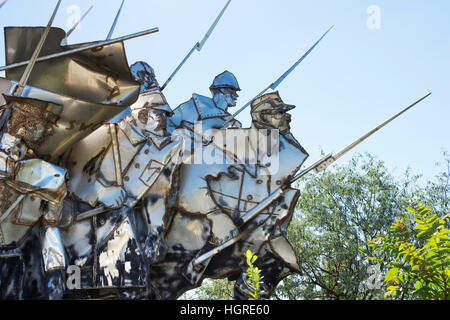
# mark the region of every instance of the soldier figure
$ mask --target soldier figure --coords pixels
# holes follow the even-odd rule
[[[67,166],[71,176],[69,184],[69,190],[74,200],[78,200],[92,207],[103,207],[94,218],[101,222],[103,236],[94,229],[85,229],[96,237],[95,249],[90,251],[98,265],[91,261],[82,264],[84,268],[92,268],[92,272],[99,272],[98,276],[91,277],[92,282],[86,281],[82,288],[122,287],[145,287],[144,262],[154,261],[159,254],[157,248],[163,248],[163,230],[170,221],[170,215],[167,209],[175,174],[181,162],[183,138],[172,135],[166,129],[166,118],[173,114],[159,90],[150,68],[146,63],[140,62],[133,65],[131,70],[137,81],[141,83],[141,92],[138,99],[130,108],[131,116],[126,116],[117,123],[106,124],[74,146],[70,153]],[[68,248],[70,261],[82,261],[87,251],[79,252],[75,248]],[[80,235],[75,226],[63,234],[66,243],[70,246],[71,241]],[[119,241],[123,247],[116,248]],[[148,246],[141,252],[145,242]],[[122,215],[123,219],[113,218]],[[141,208],[133,213],[135,207]],[[145,195],[146,200],[140,205]],[[125,257],[123,250],[128,252]]]
[[[36,99],[5,96],[10,109],[3,109],[3,115],[5,122],[0,144],[0,191],[1,203],[0,226],[0,267],[1,271],[0,286],[0,298],[21,298],[23,275],[23,265],[20,247],[20,243],[32,226],[43,216],[41,232],[41,246],[45,272],[47,278],[46,283],[50,298],[58,298],[62,293],[62,289],[64,276],[62,271],[65,267],[64,255],[57,226],[62,218],[62,202],[66,194],[66,170],[36,157],[35,152],[46,137],[52,133],[52,126],[57,120],[62,107],[52,103]],[[10,112],[9,119],[5,112]]]
[[[198,121],[202,122],[203,131],[213,128],[218,128],[232,116],[228,112],[228,108],[236,106],[236,101],[238,97],[237,91],[240,91],[239,85],[234,75],[230,71],[226,71],[216,76],[212,84],[209,88],[212,94],[212,99],[195,93],[193,94],[191,99],[183,103],[174,110],[174,114],[171,118],[169,122],[171,129],[186,128],[193,130],[194,123]],[[242,126],[238,120],[233,120],[229,126],[239,128]]]

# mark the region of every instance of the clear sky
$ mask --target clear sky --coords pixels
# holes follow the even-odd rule
[[[441,150],[450,150],[450,1],[446,0],[233,0],[201,52],[195,52],[164,92],[172,109],[188,99],[193,92],[210,95],[208,88],[215,76],[225,70],[233,72],[239,81],[241,89],[238,107],[247,102],[291,66],[332,24],[336,26],[311,54],[278,88],[284,102],[298,106],[292,112],[292,131],[310,155],[307,165],[318,159],[321,148],[326,152],[336,152],[384,120],[429,92],[433,92],[432,96],[375,134],[339,161],[344,164],[355,152],[370,152],[385,162],[393,173],[399,176],[409,165],[415,173],[424,174],[424,179],[432,178],[439,170],[434,164],[442,159]],[[161,32],[125,42],[129,64],[142,59],[152,65],[161,85],[195,43],[199,42],[227,0],[127,0],[113,36],[121,36],[157,26]],[[54,25],[66,30],[76,11],[70,10],[76,5],[82,13],[94,4],[93,10],[69,39],[69,44],[105,39],[122,0],[63,0]],[[46,26],[57,0],[9,0],[0,10],[1,26]],[[249,109],[237,117],[246,126],[250,125]],[[4,65],[4,53],[0,52],[0,60]]]

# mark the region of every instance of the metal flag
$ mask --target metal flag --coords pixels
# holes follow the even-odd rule
[[[67,33],[65,37],[62,41],[63,44],[66,45],[67,45],[67,40],[68,38],[72,33],[79,25],[84,19],[94,6],[92,4],[90,7],[82,16],[72,27]]]
[[[12,94],[16,96],[20,96],[26,84],[34,66],[40,53],[46,39],[50,30],[51,26],[53,22],[62,0],[58,0],[58,2],[49,21],[33,54],[16,88]]]
[[[44,61],[69,55],[75,53],[87,50],[99,48],[108,45],[120,42],[142,36],[157,32],[160,30],[157,28],[152,28],[139,32],[120,37],[114,39],[97,42],[68,50],[45,56],[37,58],[36,62]],[[17,68],[28,64],[31,60],[26,60],[28,61],[23,61],[0,67],[0,71]]]
[[[59,0],[47,25],[35,49],[31,58],[27,63],[27,65],[18,83],[15,87],[11,88],[10,92],[9,92],[11,96],[21,96],[24,88],[26,84],[39,55],[50,30],[51,26],[53,22],[62,0]],[[9,119],[11,114],[11,108],[5,108],[1,114],[0,123],[0,130],[5,126]]]
[[[122,0],[122,2],[118,11],[116,15],[113,23],[107,36],[106,40],[110,40],[112,37],[112,35],[116,26],[118,20],[124,4],[125,0]]]
[[[102,123],[113,117],[135,102],[138,97],[140,85],[131,74],[125,52],[123,40],[111,45],[110,41],[101,41],[100,47],[94,50],[84,50],[74,53],[73,49],[87,49],[86,45],[97,47],[98,43],[76,44],[68,46],[61,46],[61,41],[66,33],[60,28],[51,28],[40,55],[52,54],[65,55],[51,60],[41,62],[36,64],[24,90],[23,96],[27,98],[40,99],[64,106],[58,116],[58,123],[52,126],[53,134],[46,136],[34,150],[37,155],[44,159],[55,159],[71,147],[74,143],[87,135]],[[44,28],[40,27],[6,27],[5,32],[5,40],[7,44],[5,57],[8,65],[29,59],[41,36]],[[10,92],[10,88],[19,81],[25,68],[7,69],[6,78],[0,78],[0,92]],[[66,51],[73,52],[67,55]]]
[[[201,41],[196,43],[182,61],[172,73],[163,85],[160,90],[163,91],[167,84],[172,80],[175,75],[188,59],[192,54],[195,50],[200,51],[207,40],[211,34],[224,13],[228,6],[231,1],[232,0],[228,0],[228,1],[215,20]]]
[[[303,56],[299,59],[284,73],[274,82],[270,84],[251,100],[247,103],[231,116],[231,118],[226,121],[221,127],[220,129],[224,129],[237,115],[250,105],[252,101],[264,94],[264,93],[270,89],[275,90],[282,81],[301,63],[313,50],[329,32],[335,26],[331,26],[316,42]]]
[[[283,194],[286,187],[298,180],[313,170],[317,173],[323,170],[327,167],[370,136],[377,131],[431,95],[431,93],[429,93],[404,109],[380,124],[347,146],[342,149],[334,155],[330,154],[324,157],[306,169],[297,174],[282,186],[276,189],[263,200],[251,209],[241,216],[242,220],[241,228],[245,224],[264,210]],[[187,269],[195,270],[199,270],[205,267],[205,264],[211,257],[227,248],[241,239],[259,226],[257,225],[252,228],[242,231],[235,229],[231,231],[228,240],[211,250],[201,255],[192,261]]]

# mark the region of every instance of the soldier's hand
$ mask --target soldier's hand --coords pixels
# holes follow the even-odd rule
[[[100,193],[98,201],[104,205],[105,207],[113,209],[117,209],[121,207],[125,201],[127,197],[127,194],[123,187],[119,186],[112,186],[114,187],[103,188]]]

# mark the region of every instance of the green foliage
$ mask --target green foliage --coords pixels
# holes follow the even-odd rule
[[[276,289],[275,293],[279,298],[300,299],[375,299],[381,294],[381,290],[374,290],[367,287],[366,282],[368,277],[367,268],[370,262],[364,259],[365,255],[358,250],[362,245],[369,252],[373,251],[366,243],[377,236],[384,235],[395,218],[404,208],[403,198],[408,196],[410,187],[414,185],[415,178],[408,175],[401,181],[392,177],[382,161],[378,161],[370,155],[356,155],[350,163],[344,166],[336,166],[318,175],[308,175],[300,186],[301,193],[297,206],[297,211],[288,229],[288,238],[298,255],[303,273],[301,276],[292,276],[287,279]]]
[[[253,297],[249,299],[251,300],[261,300],[260,296],[261,292],[260,285],[260,276],[261,270],[257,267],[252,264],[259,258],[255,255],[249,250],[248,249],[245,255],[246,259],[246,262],[248,266],[246,273],[249,280],[249,285],[252,290],[254,291],[249,293]]]
[[[233,300],[233,295],[234,281],[230,281],[226,279],[221,279],[211,280],[213,279],[204,280],[201,287],[195,291],[194,295],[190,295],[190,299],[209,300]]]
[[[426,187],[417,194],[417,198],[420,199],[423,204],[433,209],[433,211],[439,215],[444,215],[449,212],[450,208],[450,156],[447,152],[443,152],[443,161],[438,162],[435,164],[443,170],[436,176],[434,180],[428,181]]]
[[[288,238],[295,250],[301,264],[302,275],[292,275],[282,281],[275,290],[273,299],[383,299],[388,287],[391,292],[389,298],[417,299],[426,297],[426,290],[437,291],[430,282],[407,279],[400,267],[386,264],[393,261],[393,252],[378,250],[376,244],[392,233],[390,229],[396,222],[399,234],[403,234],[405,242],[413,243],[416,249],[424,248],[433,235],[433,228],[416,229],[415,213],[405,210],[408,206],[403,199],[420,199],[427,207],[434,208],[428,219],[436,214],[430,221],[420,219],[428,224],[434,219],[446,221],[445,229],[448,229],[449,196],[450,160],[448,153],[444,153],[444,161],[440,163],[444,168],[435,180],[427,182],[424,188],[417,184],[419,176],[413,176],[407,171],[402,179],[394,179],[383,163],[369,154],[356,156],[346,165],[331,167],[319,175],[309,175],[297,186],[301,191],[296,213],[291,221],[287,231]],[[207,280],[196,292],[199,299],[230,299],[233,295],[233,283],[226,280]],[[380,266],[381,275],[390,279],[389,284],[374,288],[370,286],[369,271],[370,266]],[[431,254],[424,257],[435,262],[430,268],[445,268],[440,277],[446,274],[448,265],[437,263],[437,256]],[[438,253],[442,255],[447,249],[441,246],[441,239],[436,242],[440,249]],[[423,270],[417,262],[412,271]],[[432,245],[419,252],[416,256],[420,256],[422,252],[431,250]],[[428,229],[430,234],[422,233],[420,239],[415,236]],[[403,256],[399,256],[398,264],[403,263]],[[445,228],[437,225],[437,233]],[[407,253],[409,249],[406,245],[401,249]],[[439,277],[429,269],[428,274]]]
[[[430,209],[423,205],[411,204],[407,209],[408,214],[394,222],[389,232],[386,236],[370,242],[369,246],[374,248],[377,255],[368,259],[380,264],[387,270],[384,280],[387,286],[385,297],[395,299],[450,299],[450,242],[449,238],[450,230],[446,227],[449,223],[449,214],[440,217]]]

